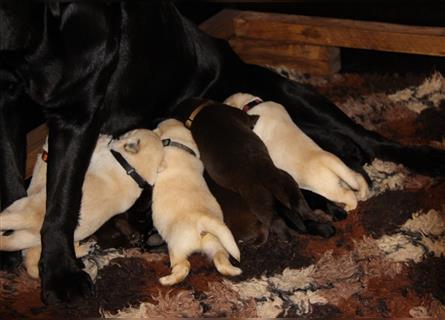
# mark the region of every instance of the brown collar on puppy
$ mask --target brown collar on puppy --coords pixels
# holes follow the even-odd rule
[[[185,145],[175,141],[170,140],[172,139],[167,138],[162,140],[163,147],[170,146],[176,147],[185,151],[195,157],[197,157],[196,153],[189,147]]]
[[[259,98],[255,98],[243,106],[242,111],[246,112],[248,111],[257,105],[262,103],[264,101]]]
[[[208,105],[208,102],[206,101],[200,105],[192,112],[188,118],[185,123],[186,128],[190,129],[193,121],[196,116],[202,109]]]

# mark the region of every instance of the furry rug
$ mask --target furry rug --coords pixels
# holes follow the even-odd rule
[[[180,285],[169,288],[162,287],[158,282],[159,277],[170,272],[167,254],[143,252],[135,248],[118,248],[102,249],[95,244],[91,244],[91,252],[84,260],[87,270],[95,280],[97,293],[94,299],[67,306],[44,306],[39,300],[39,281],[30,279],[22,269],[12,273],[0,273],[0,318],[99,317],[127,318],[170,317],[299,317],[303,319],[349,319],[356,317],[424,318],[429,317],[445,318],[445,181],[413,174],[400,165],[376,160],[366,168],[374,182],[372,196],[351,213],[346,220],[336,223],[337,235],[328,240],[301,235],[291,243],[272,238],[262,247],[257,249],[241,244],[243,275],[230,279],[222,277],[204,257],[196,255],[191,258],[192,270],[188,278]],[[340,74],[329,77],[308,77],[291,74],[285,70],[277,70],[289,77],[307,83],[336,102],[350,117],[367,127],[401,143],[426,144],[445,149],[445,79],[438,73],[426,76],[414,75],[374,75]]]

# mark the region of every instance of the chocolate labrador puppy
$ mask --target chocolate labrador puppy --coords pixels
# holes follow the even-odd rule
[[[204,176],[209,188],[222,208],[224,215],[224,222],[228,225],[236,240],[251,243],[256,246],[262,245],[266,242],[269,231],[277,235],[280,239],[288,241],[295,236],[296,232],[281,218],[278,213],[273,216],[270,228],[260,222],[251,210],[245,200],[237,193],[220,186],[205,172]],[[333,219],[334,221],[346,218],[347,214],[344,210],[338,207],[333,203],[328,200],[319,202],[318,195],[302,189],[303,194],[308,201],[309,206],[313,209],[318,209],[321,203],[329,203],[329,205],[324,207],[326,211],[334,214]],[[333,235],[333,230],[329,220],[325,218],[319,221],[304,220],[305,226],[310,234],[317,235],[327,238]],[[276,207],[278,211],[283,208]]]
[[[242,111],[214,101],[196,98],[184,100],[176,109],[175,116],[189,127],[200,152],[202,162],[208,175],[219,185],[240,195],[246,203],[248,208],[262,225],[263,241],[267,239],[268,233],[277,211],[292,227],[301,232],[310,232],[317,233],[321,232],[325,236],[331,236],[335,231],[331,225],[321,229],[311,226],[309,230],[304,222],[319,219],[318,215],[310,209],[297,184],[289,174],[274,165],[265,145],[252,130],[259,116],[251,116]],[[277,205],[281,210],[276,211]]]

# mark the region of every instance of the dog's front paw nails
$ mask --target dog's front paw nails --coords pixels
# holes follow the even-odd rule
[[[88,274],[83,271],[79,270],[77,271],[70,271],[55,273],[45,278],[48,278],[42,281],[42,293],[41,297],[43,302],[46,304],[69,303],[74,302],[90,297],[94,294],[94,285]]]

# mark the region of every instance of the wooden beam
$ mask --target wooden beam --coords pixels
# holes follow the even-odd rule
[[[27,134],[27,149],[26,170],[25,177],[26,179],[32,176],[33,170],[37,159],[37,155],[41,152],[43,144],[44,144],[48,131],[46,124],[44,124],[31,131]]]
[[[294,43],[296,42],[267,40],[244,38],[235,37],[228,41],[237,53],[247,55],[274,56],[278,58],[283,58],[287,59],[296,58],[296,59],[301,58],[312,60],[318,60],[329,61],[334,60],[340,55],[340,49],[333,47],[319,46]]]
[[[256,55],[252,56],[246,55],[239,55],[244,62],[254,64],[268,66],[280,67],[284,67],[292,70],[299,73],[305,73],[317,75],[324,75],[331,74],[335,73],[339,71],[341,67],[340,57],[334,60],[329,62],[320,60],[313,60],[301,58],[295,59],[289,59],[280,58],[269,56],[262,56]]]
[[[445,56],[445,28],[410,26],[386,23],[315,17],[289,15],[270,13],[244,12],[234,17],[234,30],[235,36],[267,40],[286,41],[326,46],[355,48],[440,56]]]
[[[214,37],[227,40],[231,38],[234,34],[234,28],[233,26],[234,20],[238,15],[242,13],[242,11],[226,9],[219,12],[207,20],[200,24],[200,29],[204,31]]]
[[[339,71],[341,66],[340,59],[340,51],[338,48],[299,44],[282,41],[271,41],[234,37],[229,42],[236,52],[245,62],[255,64],[274,66],[283,66],[291,69],[296,72],[320,75],[332,74]]]

